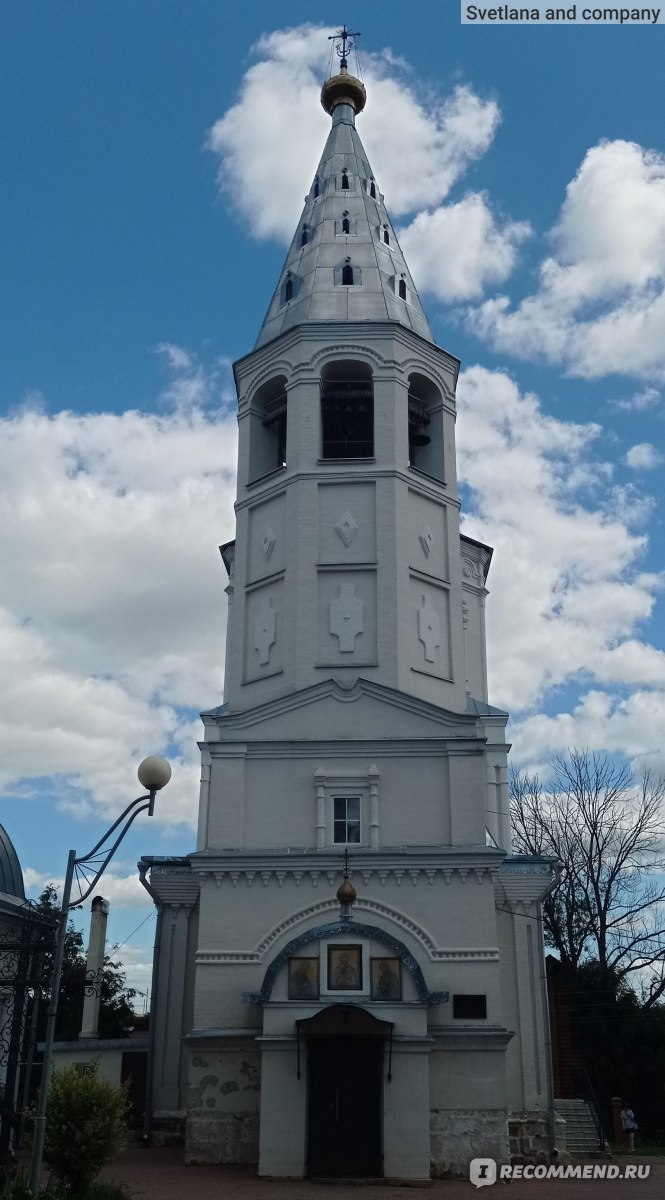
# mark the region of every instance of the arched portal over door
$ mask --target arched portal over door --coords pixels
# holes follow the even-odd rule
[[[359,1006],[337,1004],[324,1009],[311,1018],[298,1021],[298,1038],[306,1041],[308,1078],[307,1147],[307,1172],[309,1176],[378,1177],[383,1176],[382,1110],[385,1045],[392,1033],[392,1024],[378,1019]]]

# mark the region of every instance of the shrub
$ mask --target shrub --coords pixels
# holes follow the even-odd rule
[[[102,1167],[124,1143],[128,1108],[128,1099],[124,1088],[118,1088],[99,1078],[96,1067],[84,1073],[70,1065],[53,1072],[48,1096],[44,1158],[62,1193],[73,1200],[83,1200]]]
[[[50,1187],[41,1190],[33,1197],[29,1188],[27,1174],[13,1167],[0,1167],[0,1200],[67,1200],[67,1196],[72,1196],[73,1192],[56,1192]],[[130,1194],[122,1184],[110,1181],[94,1182],[88,1186],[81,1200],[131,1200]]]
[[[51,1192],[42,1190],[33,1198],[29,1189],[27,1175],[23,1172],[11,1167],[2,1167],[0,1171],[0,1200],[57,1200]]]

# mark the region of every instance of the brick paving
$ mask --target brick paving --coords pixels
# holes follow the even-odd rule
[[[260,1179],[252,1168],[221,1166],[184,1166],[181,1148],[149,1148],[130,1146],[104,1171],[104,1177],[125,1184],[135,1200],[359,1200],[359,1191],[366,1191],[370,1200],[414,1200],[420,1194],[426,1194],[429,1200],[468,1200],[477,1195],[489,1198],[494,1191],[498,1200],[578,1200],[622,1200],[634,1196],[639,1200],[661,1200],[665,1195],[665,1158],[634,1157],[615,1160],[622,1171],[627,1163],[649,1164],[650,1172],[648,1179],[580,1180],[523,1180],[498,1183],[484,1193],[465,1180],[438,1180],[430,1184],[414,1187],[398,1183],[394,1185],[381,1181],[375,1183],[323,1182],[312,1180],[276,1180]]]

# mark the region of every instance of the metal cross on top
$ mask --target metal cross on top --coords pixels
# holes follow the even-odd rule
[[[350,39],[361,36],[360,32],[353,33],[347,29],[345,25],[334,34],[329,36],[328,40],[333,40],[337,54],[340,58],[340,67],[343,69],[348,69],[347,52],[353,48],[354,42]]]

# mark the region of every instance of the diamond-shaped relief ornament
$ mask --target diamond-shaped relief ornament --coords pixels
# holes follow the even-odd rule
[[[344,544],[347,548],[351,545],[358,532],[359,527],[350,512],[347,509],[338,520],[335,526],[335,530]]]
[[[275,534],[268,524],[265,529],[261,545],[262,550],[266,559],[269,560],[273,551],[276,541]]]
[[[434,544],[434,537],[431,529],[429,525],[425,524],[420,531],[419,538],[423,551],[426,557],[429,557]]]

